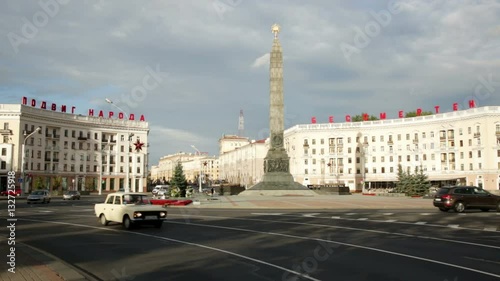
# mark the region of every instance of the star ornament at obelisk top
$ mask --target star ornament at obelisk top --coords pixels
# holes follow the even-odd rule
[[[280,26],[277,24],[273,24],[272,27],[272,33],[274,33],[274,38],[276,39],[278,38],[278,34],[280,31]]]
[[[145,143],[141,143],[140,140],[136,140],[136,141],[137,142],[133,143],[135,147],[135,151],[137,152],[141,151],[144,144]]]

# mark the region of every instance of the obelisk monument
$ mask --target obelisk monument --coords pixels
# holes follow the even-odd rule
[[[278,35],[280,31],[280,25],[274,24],[271,29],[274,34],[274,38],[272,48],[270,55],[270,147],[264,160],[264,173],[262,181],[239,194],[242,195],[316,195],[316,193],[304,186],[294,181],[289,169],[289,158],[284,147],[284,102],[283,79],[283,60],[282,49],[279,40]]]

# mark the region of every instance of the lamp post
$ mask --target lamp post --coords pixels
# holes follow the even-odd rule
[[[41,127],[37,127],[33,132],[27,135],[25,131],[25,136],[22,147],[21,167],[22,181],[22,188],[21,188],[23,193],[27,193],[25,182],[26,181],[25,174],[25,170],[24,168],[25,164],[25,160],[26,156],[25,155],[26,153],[25,148],[27,139],[29,138],[37,132],[41,130]]]
[[[202,190],[202,168],[201,159],[199,159],[200,163],[199,185],[199,191],[200,193],[204,192]],[[197,151],[200,156],[201,156],[201,152],[193,145],[190,146]]]
[[[130,138],[134,135],[130,133],[130,127],[128,121],[127,123],[127,138],[126,165],[126,184],[125,182],[124,188],[125,192],[130,192],[129,182],[130,180],[130,170],[129,172],[130,166]],[[126,115],[127,119],[127,121],[130,120],[129,115],[121,108],[117,105],[113,103],[113,101],[106,97],[105,101],[118,109]]]

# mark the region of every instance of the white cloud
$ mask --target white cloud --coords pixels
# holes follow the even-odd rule
[[[260,57],[254,60],[253,65],[252,63],[252,68],[258,68],[264,66],[269,66],[270,56],[270,55],[268,52]]]
[[[498,22],[500,3],[487,0],[435,1],[401,0],[401,12],[392,16],[390,24],[382,28],[380,33],[348,63],[339,48],[341,42],[354,44],[353,26],[363,28],[374,19],[370,12],[379,12],[387,8],[387,2],[319,1],[292,1],[286,5],[273,1],[242,1],[223,12],[214,8],[212,1],[204,3],[192,0],[150,1],[87,0],[70,2],[60,6],[59,12],[27,42],[19,44],[19,54],[15,54],[9,40],[0,40],[0,81],[0,94],[6,103],[18,103],[22,96],[52,100],[61,104],[72,104],[78,100],[78,108],[109,110],[109,105],[103,102],[105,96],[117,101],[124,95],[130,96],[133,88],[143,83],[146,67],[161,66],[161,71],[169,74],[159,86],[148,92],[147,97],[135,103],[132,109],[136,114],[144,114],[151,125],[150,150],[152,162],[165,154],[189,150],[191,143],[211,154],[217,154],[219,136],[237,133],[239,109],[245,110],[245,132],[252,139],[264,138],[263,129],[268,123],[269,52],[272,45],[271,25],[277,23],[281,25],[280,39],[284,57],[285,105],[289,114],[295,116],[286,124],[308,123],[311,115],[326,121],[326,116],[365,111],[375,114],[397,108],[432,107],[438,103],[450,104],[455,101],[460,102],[474,91],[479,75],[493,74],[493,81],[500,81],[500,28]],[[40,8],[37,2],[8,0],[0,2],[0,33],[5,34],[12,32],[22,36],[23,18],[31,19]],[[500,105],[500,89],[480,104]]]

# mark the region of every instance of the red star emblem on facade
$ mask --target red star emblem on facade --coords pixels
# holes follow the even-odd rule
[[[136,140],[135,144],[134,142],[136,152],[137,152],[141,151],[144,144],[145,143],[140,142],[140,140]]]

